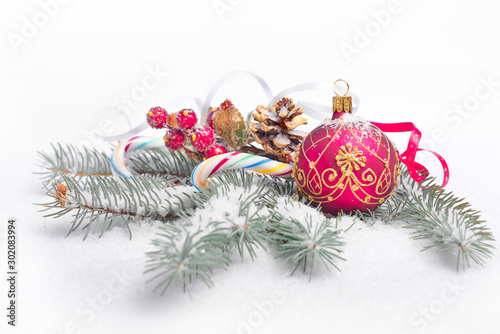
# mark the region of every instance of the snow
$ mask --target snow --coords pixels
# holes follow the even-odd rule
[[[276,140],[279,143],[288,145],[290,144],[290,140],[289,137],[284,134],[280,133],[281,134],[276,135],[274,139],[272,140]]]
[[[304,137],[307,135],[307,132],[299,130],[293,129],[295,130],[288,131],[288,134],[295,136]]]
[[[263,114],[269,117],[272,121],[276,122],[280,122],[281,120],[281,119],[276,113],[266,109],[262,109],[261,112],[261,114]]]
[[[351,125],[351,123],[358,123],[366,121],[361,117],[355,115],[351,113],[345,113],[345,114],[341,116],[344,123],[349,123],[347,124]]]
[[[315,240],[319,240],[327,230],[323,228],[322,232],[314,237],[314,233],[326,219],[322,213],[314,208],[293,200],[287,197],[278,197],[276,201],[276,208],[280,208],[278,211],[282,213],[284,220],[280,222],[289,226],[296,235],[305,234],[297,225],[292,223],[292,218],[300,222],[306,226],[308,222],[311,224],[308,229],[309,233],[307,235],[303,236],[306,240],[309,239],[311,243],[311,247],[315,244]]]
[[[152,201],[151,201],[148,208],[144,205],[147,203],[139,204],[138,205],[137,215],[142,215],[153,212],[158,215],[166,216],[168,214],[174,213],[180,208],[184,208],[186,209],[192,207],[192,202],[190,201],[190,197],[196,190],[190,186],[174,186],[159,190],[155,189],[155,191],[158,195],[158,202],[156,208]],[[116,196],[117,200],[115,203],[115,197],[110,195],[110,197],[101,198],[100,208],[109,209],[115,211],[119,211],[125,206],[126,202],[124,197]],[[92,196],[90,192],[84,189],[81,194],[82,196],[81,203],[92,203]],[[78,208],[79,206],[74,199],[70,197],[68,201],[72,202],[65,207],[71,207]],[[123,190],[129,198],[131,198],[131,193],[127,190]]]
[[[339,127],[339,123],[342,122],[347,127],[355,131],[353,132],[362,135],[361,140],[364,136],[372,138],[372,143],[379,143],[381,140],[381,131],[377,127],[373,125],[367,120],[359,116],[356,116],[350,113],[346,113],[339,119],[329,120],[321,123],[335,131]],[[372,149],[371,148],[368,144],[368,149]]]
[[[242,201],[248,202],[249,195],[253,194],[252,190],[245,192],[244,188],[232,186],[232,188],[228,194],[223,190],[223,194],[216,195],[211,198],[204,204],[204,208],[196,210],[195,215],[190,220],[195,225],[202,228],[208,226],[210,222],[218,221],[222,223],[219,227],[227,227],[229,228],[235,225],[242,227],[245,225],[246,217],[239,215],[240,210],[239,201],[244,202]],[[248,206],[248,216],[251,217],[260,211],[253,202]]]

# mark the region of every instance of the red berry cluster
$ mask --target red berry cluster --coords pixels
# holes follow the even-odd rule
[[[165,109],[159,107],[155,107],[150,109],[147,115],[147,121],[152,128],[160,129],[166,127],[167,131],[164,137],[166,147],[172,150],[179,150],[185,146],[187,139],[189,139],[193,147],[206,158],[227,152],[223,145],[215,145],[216,141],[215,134],[211,126],[207,125],[197,125],[198,120],[195,112],[191,109],[183,109],[175,114],[168,114]]]

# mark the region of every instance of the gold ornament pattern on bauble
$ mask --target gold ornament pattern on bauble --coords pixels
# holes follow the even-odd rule
[[[390,149],[392,145],[386,136],[382,134],[376,137],[377,148],[370,150],[361,140],[371,135],[365,128],[357,136],[341,117],[339,126],[330,128],[327,125],[325,136],[311,143],[306,149],[303,142],[298,149],[307,160],[310,168],[308,173],[294,165],[292,174],[296,182],[298,190],[312,201],[319,203],[331,202],[339,198],[348,188],[360,202],[367,204],[381,204],[393,193],[385,194],[389,188],[393,178],[396,184],[400,174],[399,160],[396,153],[397,162],[394,167],[394,171],[389,171],[390,161]],[[337,166],[340,167],[340,176],[336,169],[330,168],[319,171],[316,166],[318,162],[334,143],[340,139],[339,133],[343,130],[347,130],[355,140],[355,144],[348,143],[341,146],[336,153]],[[377,175],[371,168],[366,166],[367,155],[373,156],[384,164],[384,168],[381,174]],[[307,155],[307,151],[323,140],[329,140],[316,160],[312,161]],[[384,158],[377,154],[381,145],[388,156]],[[375,185],[375,194],[370,194],[365,188]],[[354,172],[362,171],[360,179]],[[329,189],[326,196],[322,190]],[[335,132],[331,133],[333,128]]]

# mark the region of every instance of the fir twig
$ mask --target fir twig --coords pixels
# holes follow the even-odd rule
[[[470,266],[472,261],[483,266],[486,259],[491,257],[494,239],[490,231],[485,225],[485,221],[481,220],[479,212],[471,209],[471,205],[461,198],[455,196],[440,186],[435,184],[433,180],[427,180],[423,186],[421,194],[411,192],[409,200],[405,202],[407,208],[401,213],[401,217],[410,224],[406,227],[413,229],[414,239],[425,239],[431,244],[422,250],[434,248],[446,252],[457,252],[457,270],[461,264],[463,269]]]
[[[470,204],[463,199],[456,196],[436,183],[434,178],[427,178],[422,183],[418,183],[411,178],[407,170],[403,168],[400,187],[396,188],[393,195],[383,205],[373,212],[365,213],[358,212],[358,216],[366,221],[380,220],[387,222],[394,220],[400,220],[408,223],[406,227],[413,230],[414,239],[424,239],[429,241],[430,245],[426,246],[423,250],[434,248],[444,252],[457,252],[457,269],[462,263],[462,268],[471,265],[471,261],[483,265],[486,259],[492,256],[494,238],[477,211],[472,209]]]
[[[267,209],[263,206],[262,198],[268,195],[269,190],[262,178],[256,182],[254,175],[241,171],[227,171],[211,179],[209,188],[193,195],[193,206],[198,209],[189,208],[178,213],[182,216],[182,228],[164,227],[153,242],[157,250],[148,254],[151,263],[147,272],[159,272],[153,279],[159,279],[158,289],[163,287],[163,291],[176,280],[182,283],[185,289],[193,276],[198,277],[208,286],[212,286],[210,275],[212,271],[218,268],[225,268],[230,262],[229,256],[232,249],[237,249],[242,260],[246,252],[254,259],[258,247],[265,249],[265,242],[271,240],[270,236],[266,231],[266,227],[269,216]],[[179,272],[179,268],[186,268],[184,272]],[[236,199],[237,203],[230,203]]]
[[[290,199],[290,197],[279,197],[271,210],[271,226],[275,234],[274,238],[280,242],[277,257],[286,259],[292,264],[293,268],[292,275],[302,264],[304,273],[309,267],[310,278],[311,280],[315,262],[318,258],[326,267],[328,270],[331,266],[339,270],[334,261],[335,259],[340,260],[346,260],[338,254],[342,253],[342,248],[345,244],[342,240],[340,233],[332,224],[331,220],[326,218],[317,208],[312,208],[303,201],[295,201]]]
[[[100,151],[96,149],[80,148],[67,144],[63,145],[59,143],[51,145],[53,149],[53,153],[37,152],[40,159],[40,166],[46,170],[39,173],[42,177],[42,181],[46,184],[60,182],[62,175],[77,177],[79,180],[89,176],[111,176],[112,174],[109,161],[113,151],[110,147],[110,151]],[[136,173],[142,175],[147,175],[151,177],[157,177],[167,178],[171,180],[180,180],[183,184],[187,182],[191,172],[197,164],[182,152],[172,152],[166,149],[152,149],[145,153],[141,153],[127,157],[129,164],[129,168]]]
[[[270,190],[265,180],[261,178],[257,180],[253,175],[242,170],[238,171],[231,170],[211,179],[209,189],[204,189],[193,197],[194,206],[197,210],[189,209],[184,214],[184,218],[189,225],[200,226],[206,231],[206,238],[219,245],[229,251],[235,246],[243,260],[246,250],[252,259],[256,256],[256,248],[265,248],[264,241],[269,241],[270,237],[266,230],[269,215],[264,206],[264,199],[271,195]],[[236,201],[236,203],[229,205],[227,204]]]
[[[230,263],[227,254],[220,251],[205,237],[201,237],[202,231],[189,232],[187,229],[167,225],[160,227],[161,231],[152,243],[158,250],[146,254],[149,256],[146,273],[155,275],[147,281],[158,281],[157,285],[154,291],[161,289],[162,296],[169,286],[176,281],[182,284],[184,291],[187,291],[188,283],[192,282],[193,277],[199,279],[210,288],[214,285],[211,277],[214,269],[219,268],[225,269]]]
[[[147,154],[142,154],[130,157],[130,161],[134,170],[138,173],[143,175],[158,176],[174,176],[180,178],[189,178],[192,171],[197,164],[183,152],[177,151],[169,151],[166,149],[155,149],[149,150]]]
[[[52,150],[54,151],[50,154],[43,152],[38,152],[40,166],[46,170],[37,174],[42,175],[42,180],[47,184],[57,181],[64,175],[72,175],[81,178],[87,176],[112,176],[109,162],[109,158],[112,152],[111,148],[108,152],[100,151],[94,148],[90,149],[85,147],[81,149],[69,144],[51,143]]]
[[[112,178],[90,176],[83,181],[73,176],[62,175],[62,180],[68,187],[66,194],[61,194],[56,190],[52,190],[47,187],[47,195],[54,200],[48,203],[42,204],[45,208],[40,211],[54,211],[44,217],[60,217],[68,213],[72,213],[72,226],[68,233],[68,235],[83,225],[82,229],[86,229],[85,239],[90,232],[96,233],[100,227],[100,237],[107,231],[112,229],[116,219],[122,218],[126,227],[131,235],[129,224],[132,221],[140,222],[144,220],[165,222],[177,218],[177,211],[191,206],[190,198],[194,188],[187,186],[179,186],[163,180],[157,181],[149,178],[121,179],[122,185]]]

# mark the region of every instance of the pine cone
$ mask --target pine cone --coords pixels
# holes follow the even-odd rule
[[[306,137],[307,133],[299,130],[294,130],[299,126],[303,124],[307,124],[307,120],[300,116],[303,112],[302,108],[297,108],[292,99],[284,97],[274,105],[272,110],[262,104],[258,106],[252,116],[258,123],[251,123],[249,129],[254,134],[256,142],[262,145],[265,151],[270,154],[277,156],[280,161],[289,161],[289,154],[296,152],[301,141]]]
[[[248,135],[245,122],[241,114],[235,106],[230,102],[232,101],[226,99],[221,105],[219,110],[214,113],[212,122],[215,133],[223,139],[232,149],[237,150],[241,147],[247,145]]]

